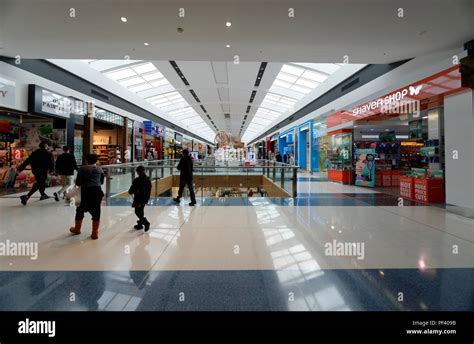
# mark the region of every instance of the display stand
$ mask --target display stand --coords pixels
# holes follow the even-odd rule
[[[414,199],[421,202],[428,203],[442,203],[445,201],[444,188],[444,180],[438,179],[414,178]]]

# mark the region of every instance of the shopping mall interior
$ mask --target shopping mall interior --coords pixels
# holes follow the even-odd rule
[[[0,311],[474,311],[474,2],[469,0],[427,1],[277,1],[143,1],[13,0],[0,1]],[[148,200],[138,201],[141,188],[131,191],[137,180],[149,180]],[[65,153],[79,165],[69,173],[57,163]],[[102,195],[99,216],[91,202],[94,186]],[[43,160],[35,164],[33,154],[46,142]],[[43,182],[46,196],[38,192],[24,196]],[[102,184],[93,184],[95,171],[102,171]],[[78,218],[79,208],[86,211],[84,220]],[[90,156],[96,156],[96,167],[91,167]],[[135,214],[145,204],[144,217]]]

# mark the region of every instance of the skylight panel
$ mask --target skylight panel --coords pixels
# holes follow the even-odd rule
[[[137,85],[139,86],[135,86],[128,88],[133,92],[138,92],[153,88],[150,84],[146,83],[145,84]]]
[[[140,77],[133,77],[131,78],[119,81],[119,84],[125,87],[128,87],[140,84],[146,82]]]
[[[304,69],[300,68],[299,68],[285,64],[285,65],[282,66],[281,72],[283,72],[297,76],[300,76],[304,71]]]
[[[156,73],[146,74],[142,75],[143,78],[147,81],[154,81],[160,79],[164,79],[163,75],[161,73],[157,72]]]
[[[151,63],[146,63],[146,64],[135,66],[132,67],[132,68],[135,72],[139,74],[143,74],[148,72],[155,71],[157,70],[155,66]]]
[[[129,68],[127,68],[120,70],[107,73],[106,76],[116,81],[121,79],[128,78],[134,76],[136,76],[136,74],[133,70]]]
[[[168,80],[166,79],[161,79],[163,80],[154,81],[156,82],[151,82],[151,84],[153,87],[157,87],[162,86],[169,84]]]
[[[328,76],[325,74],[309,71],[305,71],[302,77],[306,79],[307,79],[318,82],[322,82],[326,80]]]

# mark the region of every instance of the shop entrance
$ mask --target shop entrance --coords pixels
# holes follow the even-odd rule
[[[311,143],[309,135],[310,135],[310,132],[308,127],[307,127],[300,129],[299,133],[298,142],[298,166],[299,164],[301,170],[309,171],[310,169],[310,143]]]
[[[356,122],[354,129],[354,160],[355,184],[360,186],[375,187],[379,191],[409,199],[429,203],[444,203],[444,144],[443,109],[441,107],[424,110],[417,114],[398,115],[394,116],[380,115],[372,119]]]
[[[121,163],[123,158],[124,148],[120,144],[122,132],[122,128],[116,125],[95,120],[94,125],[94,130],[93,143],[94,153],[98,155],[100,165],[108,165]]]

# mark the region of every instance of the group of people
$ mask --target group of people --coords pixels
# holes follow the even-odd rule
[[[41,193],[40,200],[51,198],[45,192],[47,178],[49,173],[57,172],[61,177],[62,187],[59,191],[54,193],[55,200],[59,202],[61,194],[64,199],[74,184],[80,188],[80,203],[76,208],[75,225],[69,229],[71,233],[76,235],[81,233],[83,221],[86,212],[90,213],[92,220],[92,239],[98,239],[101,213],[101,205],[104,195],[102,188],[105,178],[105,174],[101,167],[97,165],[98,156],[94,154],[86,154],[85,159],[86,165],[78,167],[75,157],[67,146],[63,147],[63,152],[54,163],[53,155],[49,152],[47,143],[41,142],[38,148],[19,166],[19,171],[23,171],[29,164],[36,181],[29,193],[20,197],[22,205],[26,205],[31,196],[37,191]],[[137,176],[127,192],[134,197],[132,206],[138,219],[135,229],[147,232],[150,227],[150,223],[145,216],[145,207],[151,197],[152,184],[143,166],[138,166],[136,170]],[[184,148],[182,157],[177,167],[180,172],[180,184],[177,198],[173,199],[178,205],[183,195],[184,187],[188,186],[191,198],[190,206],[194,206],[196,202],[193,186],[193,163],[188,150]],[[74,182],[74,171],[77,171],[77,176]]]
[[[295,159],[293,155],[293,153],[288,153],[288,152],[282,157],[279,151],[277,151],[275,156],[275,160],[278,162],[282,162],[293,166],[295,165]]]

